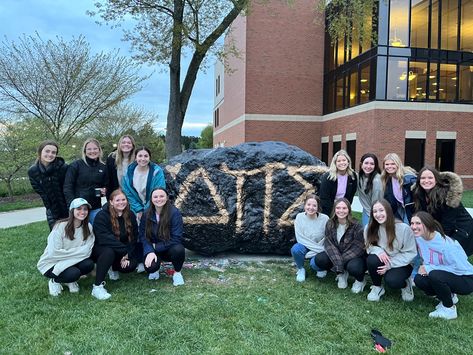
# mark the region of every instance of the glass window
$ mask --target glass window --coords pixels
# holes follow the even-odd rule
[[[427,99],[426,93],[427,91],[426,85],[427,81],[427,62],[418,62],[410,61],[409,65],[408,80],[408,96],[410,101],[423,101]]]
[[[462,0],[461,15],[461,37],[460,50],[465,51],[473,52],[473,0]]]
[[[466,66],[460,65],[460,69],[459,92],[459,101],[466,101],[473,102],[473,66]]]
[[[431,62],[430,64],[429,77],[429,89],[428,96],[429,100],[437,100],[438,92],[438,83],[437,79],[438,69],[439,64]]]
[[[458,19],[458,0],[442,0],[441,23],[441,49],[450,50],[457,50],[457,41]]]
[[[445,101],[450,102],[455,101],[456,95],[456,85],[457,81],[456,68],[457,66],[454,64],[440,64],[440,76],[439,101]]]
[[[391,0],[390,5],[390,18],[389,41],[389,45],[395,47],[407,47],[409,43],[409,0]]]
[[[388,68],[387,91],[386,98],[389,100],[406,100],[406,96],[408,77],[407,59],[403,58],[389,58],[388,63]]]
[[[360,71],[360,104],[368,102],[370,99],[370,62],[367,63],[362,65]]]
[[[350,76],[350,80],[349,101],[349,106],[351,107],[357,105],[358,89],[358,75],[357,68],[356,68],[351,72]]]
[[[343,100],[344,94],[343,96],[344,90],[344,81],[343,77],[339,77],[336,83],[336,105],[335,109],[336,111],[340,110],[344,108]]]
[[[411,47],[428,48],[428,35],[429,13],[429,0],[412,0],[411,9]]]
[[[363,26],[366,26],[369,30],[365,37],[361,40],[361,48],[362,46],[361,53],[362,53],[368,50],[372,47],[372,41],[371,34],[373,30],[373,22],[372,15],[371,15],[366,18],[365,24],[364,22]]]
[[[353,59],[357,57],[360,53],[359,48],[359,32],[355,29],[353,29],[352,36],[351,57],[349,58]]]
[[[405,144],[405,151],[404,164],[418,171],[424,166],[425,146],[425,139],[407,139],[406,137]]]
[[[431,24],[431,44],[430,48],[434,49],[438,49],[438,27],[439,23],[438,19],[439,15],[439,5],[438,0],[432,0]]]
[[[337,66],[343,65],[345,61],[345,41],[344,39],[340,39],[338,42],[337,51]]]
[[[334,82],[332,81],[330,81],[327,86],[326,101],[327,104],[326,109],[327,113],[334,112],[335,108],[334,95],[334,87],[335,89]]]

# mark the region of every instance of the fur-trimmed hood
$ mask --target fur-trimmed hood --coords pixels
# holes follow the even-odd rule
[[[449,185],[449,188],[446,199],[446,204],[450,207],[455,208],[459,206],[462,198],[463,190],[463,185],[460,176],[452,172],[447,171],[445,172],[440,172],[440,175],[443,181]]]

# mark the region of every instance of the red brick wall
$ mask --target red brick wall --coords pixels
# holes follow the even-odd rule
[[[214,145],[220,145],[221,142],[225,146],[231,146],[239,144],[245,142],[245,122],[242,122],[219,134],[214,135],[213,141]]]

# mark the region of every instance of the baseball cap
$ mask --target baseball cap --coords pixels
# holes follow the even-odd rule
[[[90,204],[83,198],[75,198],[71,203],[69,209],[70,210],[77,208],[83,205],[87,205],[89,208],[90,209],[92,208]]]

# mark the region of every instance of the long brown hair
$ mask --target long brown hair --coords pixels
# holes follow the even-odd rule
[[[449,189],[449,185],[444,182],[438,170],[430,166],[425,166],[418,172],[417,176],[417,180],[416,187],[414,191],[414,195],[415,205],[416,210],[422,210],[421,200],[426,200],[426,209],[430,214],[435,213],[437,209],[441,207],[446,201],[447,193]],[[434,187],[429,191],[425,191],[420,185],[420,181],[421,175],[426,171],[430,171],[434,176],[436,183]]]
[[[169,194],[165,189],[161,187],[157,187],[150,193],[151,199],[154,192],[158,190],[161,190],[165,192],[167,197],[168,198],[159,215],[159,221],[158,234],[156,237],[161,240],[166,241],[170,240],[170,224],[171,220],[172,204],[169,198]],[[147,216],[145,230],[145,234],[148,241],[151,242],[153,231],[152,224],[152,218],[156,213],[156,208],[150,200],[150,205],[146,213]]]
[[[41,162],[41,155],[42,151],[47,145],[51,145],[56,147],[57,151],[56,152],[56,158],[59,151],[59,147],[58,143],[53,140],[46,140],[42,142],[41,142],[37,149],[37,157],[36,162]]]
[[[353,217],[352,214],[352,210],[350,202],[345,198],[340,198],[336,200],[335,200],[331,216],[328,222],[327,221],[328,228],[338,228],[339,224],[338,218],[335,213],[335,209],[338,204],[343,202],[344,203],[345,203],[348,208],[349,212],[347,216],[346,230],[348,230],[353,224],[357,223]]]
[[[63,219],[57,221],[55,225],[57,225],[60,223],[64,222],[66,223],[65,230],[65,236],[70,240],[74,240],[75,229],[74,222],[75,217],[74,216],[74,210],[72,209],[70,210],[69,211],[69,215],[67,218]],[[91,233],[89,228],[89,224],[90,208],[86,205],[88,210],[88,213],[85,219],[83,220],[81,224],[84,242],[89,237]]]
[[[361,189],[363,182],[364,179],[367,179],[366,186],[364,192],[367,194],[371,192],[373,187],[373,181],[377,174],[381,174],[381,170],[380,169],[378,159],[376,155],[372,153],[366,153],[360,158],[358,177],[359,175],[358,183],[358,187]],[[364,162],[367,158],[369,158],[373,159],[374,165],[374,170],[368,175],[366,175],[362,168],[362,166]]]
[[[121,194],[126,197],[126,196],[121,189],[115,189],[111,194],[109,200],[109,211],[111,219],[112,230],[117,240],[120,239],[120,234],[119,217],[117,212],[114,208],[111,203],[113,199],[117,196]],[[133,241],[133,227],[131,219],[131,214],[129,204],[127,199],[127,205],[123,212],[122,217],[125,223],[125,227],[127,235],[129,241]]]
[[[395,230],[395,218],[391,207],[388,201],[384,199],[381,199],[374,202],[372,206],[370,214],[370,218],[367,230],[367,246],[371,245],[376,246],[378,245],[379,237],[379,229],[380,225],[374,217],[373,208],[375,204],[380,204],[385,208],[386,218],[385,227],[388,240],[388,246],[392,251],[393,247],[393,243],[396,237]]]
[[[412,217],[416,217],[419,218],[425,229],[430,233],[432,233],[436,231],[440,233],[443,238],[445,238],[445,233],[440,223],[436,220],[433,217],[430,213],[424,211],[420,211],[415,213]]]

